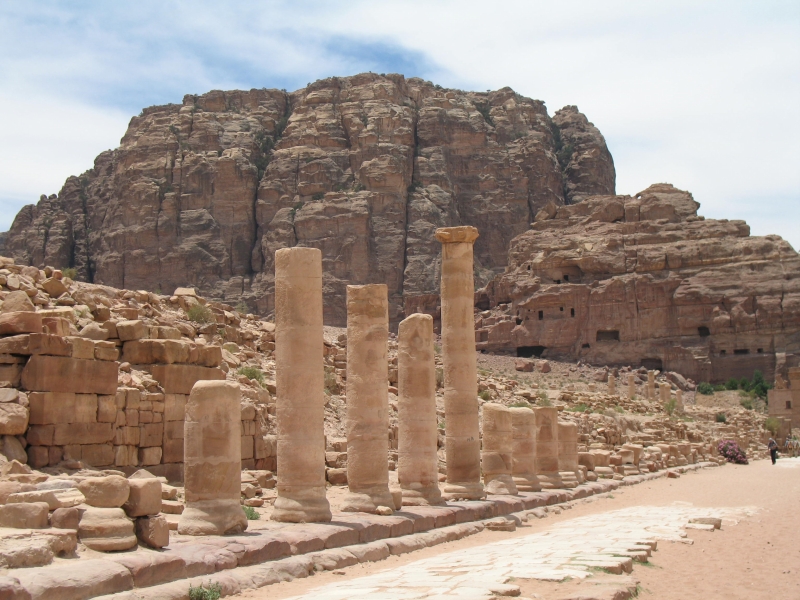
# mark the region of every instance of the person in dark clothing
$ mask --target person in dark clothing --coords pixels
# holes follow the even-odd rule
[[[777,458],[778,446],[776,442],[773,438],[769,438],[768,445],[768,449],[770,453],[772,464],[775,465]]]

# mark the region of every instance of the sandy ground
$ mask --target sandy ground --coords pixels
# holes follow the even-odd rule
[[[361,564],[333,573],[329,572],[248,592],[239,597],[253,599],[281,599],[305,593],[327,584],[391,569],[420,559],[496,541],[505,537],[521,536],[546,530],[555,523],[576,517],[641,505],[662,506],[678,502],[689,502],[697,506],[728,507],[752,506],[760,509],[757,515],[712,533],[695,530],[688,531],[694,545],[661,542],[648,567],[635,563],[633,576],[640,581],[639,598],[662,600],[716,600],[800,599],[800,460],[795,459],[795,468],[773,466],[767,461],[758,461],[746,466],[731,465],[684,475],[679,479],[661,479],[616,491],[609,496],[580,501],[572,508],[542,520],[533,520],[513,533],[484,532],[465,539],[378,562]],[[582,585],[578,582],[555,583],[516,580],[524,596],[549,600],[556,600],[580,594]]]

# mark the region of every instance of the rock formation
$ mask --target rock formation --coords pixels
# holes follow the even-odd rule
[[[482,231],[475,246],[477,282],[484,284],[505,268],[509,241],[526,230],[539,210],[582,199],[589,194],[614,194],[614,166],[602,135],[575,107],[565,107],[550,119],[543,102],[521,96],[509,88],[483,93],[449,90],[417,78],[367,73],[351,77],[323,79],[295,92],[261,89],[187,95],[180,104],[149,107],[132,119],[118,149],[99,154],[92,169],[67,180],[61,191],[21,210],[9,231],[4,251],[20,264],[75,268],[80,279],[121,288],[170,291],[180,286],[195,286],[206,296],[235,305],[243,300],[254,313],[267,314],[274,309],[274,251],[281,247],[310,246],[323,250],[326,324],[344,325],[346,284],[384,283],[388,286],[391,322],[395,324],[415,306],[436,310],[440,248],[432,236],[436,227],[475,225]]]
[[[800,360],[800,257],[780,236],[749,237],[749,228],[743,221],[707,220],[697,214],[698,205],[689,193],[659,183],[634,196],[592,196],[577,204],[540,212],[530,230],[511,240],[508,269],[477,294],[477,304],[484,310],[476,320],[479,350],[582,360],[597,364],[633,364],[651,369],[675,371],[699,381],[720,381],[752,375],[756,368],[767,374],[797,365]]]

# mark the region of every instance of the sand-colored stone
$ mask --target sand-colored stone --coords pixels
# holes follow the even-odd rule
[[[346,412],[345,427],[348,445],[347,474],[349,493],[343,500],[342,510],[375,513],[380,506],[394,509],[394,502],[388,488],[388,439],[387,432],[389,424],[388,408],[388,305],[387,286],[382,284],[347,287],[347,365]]]
[[[532,409],[523,407],[511,407],[513,437],[512,444],[512,476],[518,490],[524,492],[536,492],[542,490],[536,472],[535,456],[536,452],[536,440],[535,415]]]
[[[438,469],[437,442],[438,438],[435,394],[436,386],[433,333],[433,318],[429,315],[414,313],[399,324],[398,342],[398,479],[402,491],[403,505],[437,505],[443,503],[438,483]]]
[[[186,417],[184,425],[184,481],[186,505],[178,524],[179,533],[190,535],[221,535],[229,533],[240,533],[247,528],[247,520],[239,502],[241,473],[240,414],[240,389],[238,384],[225,381],[199,381],[194,385],[186,406]]]
[[[122,508],[101,508],[89,507],[82,511],[78,529],[78,537],[81,543],[93,550],[105,552],[127,550],[137,545],[137,539],[134,532],[134,522],[126,516]]]
[[[322,267],[320,250],[314,248],[294,247],[281,249],[275,252],[275,313],[276,325],[275,340],[277,400],[277,496],[271,518],[278,521],[291,522],[314,522],[331,521],[330,506],[326,496],[324,422],[324,391],[322,288]]]
[[[447,474],[444,495],[447,499],[479,499],[485,495],[481,479],[480,456],[479,413],[477,394],[477,369],[475,349],[474,308],[473,244],[478,237],[478,229],[468,226],[436,229],[436,239],[442,243],[441,294],[441,324],[444,379],[445,427],[446,440]]]
[[[616,387],[616,378],[613,374],[609,374],[608,377],[608,394],[611,395],[616,395],[617,392]]]
[[[663,382],[659,384],[659,402],[663,405],[667,403],[670,399],[671,391],[671,387],[669,383]]]
[[[633,398],[636,394],[636,380],[635,375],[631,373],[628,376],[628,397]]]
[[[535,458],[536,472],[540,484],[543,489],[550,489],[563,487],[559,473],[558,423],[557,418],[558,412],[555,407],[534,407],[536,430],[536,454]]]
[[[681,389],[677,389],[676,392],[676,410],[679,412],[683,412],[684,410],[683,396],[683,392]]]
[[[512,477],[513,465],[512,455],[513,449],[513,439],[512,416],[510,409],[500,404],[486,403],[482,406],[483,426],[483,433],[481,459],[484,486],[487,493],[492,494],[518,494],[517,488]]]
[[[579,475],[578,447],[578,429],[577,424],[570,422],[564,422],[558,421],[559,471],[563,487],[571,488],[575,487],[581,483],[581,479]]]
[[[90,506],[101,508],[117,508],[122,507],[129,498],[130,486],[127,479],[118,475],[110,475],[101,477],[88,477],[78,482],[77,487],[85,497],[86,503]]]
[[[647,374],[648,379],[647,382],[647,388],[646,394],[647,400],[651,400],[651,401],[655,399],[655,389],[656,385],[655,380],[655,372],[651,370]]]

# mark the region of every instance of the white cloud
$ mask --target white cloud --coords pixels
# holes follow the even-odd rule
[[[780,233],[800,249],[800,121],[793,115],[800,103],[800,5],[795,2],[687,2],[562,1],[550,3],[510,0],[500,3],[418,0],[399,2],[283,2],[230,4],[140,1],[135,7],[98,2],[77,17],[60,4],[8,5],[0,13],[0,25],[14,39],[0,44],[0,73],[5,79],[0,109],[21,121],[0,154],[0,198],[37,197],[39,192],[58,190],[68,168],[75,174],[91,166],[92,157],[121,138],[127,118],[147,103],[178,102],[184,93],[200,93],[216,87],[297,87],[322,76],[343,75],[368,69],[424,76],[444,85],[481,90],[509,85],[523,94],[547,101],[551,113],[565,104],[576,104],[604,133],[615,158],[619,193],[634,193],[655,182],[667,181],[692,192],[707,217],[748,219],[754,234]],[[15,113],[6,112],[6,103],[16,99]],[[14,88],[26,89],[24,98]]]

